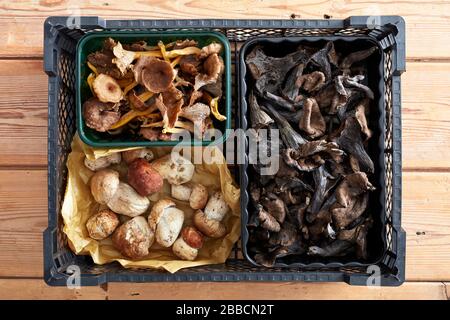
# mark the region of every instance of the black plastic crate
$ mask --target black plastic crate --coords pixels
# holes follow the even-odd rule
[[[397,16],[377,16],[377,26],[368,25],[369,17],[358,16],[340,20],[106,20],[96,17],[49,17],[44,23],[44,68],[49,77],[48,98],[49,105],[48,136],[48,179],[49,225],[44,234],[44,280],[50,285],[66,285],[75,264],[80,269],[81,285],[97,285],[108,282],[198,281],[303,281],[318,282],[341,281],[354,285],[365,285],[373,271],[365,266],[318,266],[287,268],[267,268],[254,266],[245,260],[238,244],[230,258],[223,264],[184,269],[172,274],[164,271],[145,269],[125,269],[116,263],[101,266],[95,265],[89,256],[77,256],[69,249],[63,232],[60,212],[65,190],[67,171],[65,164],[70,150],[70,144],[76,129],[75,102],[75,53],[77,41],[86,33],[101,30],[171,31],[182,30],[213,30],[225,34],[231,43],[233,62],[233,109],[236,127],[240,126],[237,90],[240,76],[235,71],[241,44],[251,38],[262,36],[304,37],[341,36],[348,37],[366,35],[377,41],[383,50],[384,68],[384,103],[385,125],[384,131],[385,197],[385,231],[386,253],[377,265],[381,271],[381,285],[394,286],[403,283],[405,275],[405,234],[401,227],[401,123],[400,100],[400,75],[405,69],[404,20]],[[249,182],[241,167],[236,171],[242,186]],[[241,201],[249,201],[244,189]]]

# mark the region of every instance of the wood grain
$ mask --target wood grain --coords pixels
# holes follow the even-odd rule
[[[67,300],[84,299],[106,299],[110,300],[127,299],[154,299],[159,300],[166,299],[170,300],[183,299],[195,300],[206,299],[216,299],[220,300],[231,299],[255,300],[270,299],[302,300],[317,299],[396,299],[444,300],[448,299],[445,286],[450,284],[426,282],[422,283],[414,282],[406,283],[400,287],[392,288],[376,288],[356,287],[338,283],[317,284],[311,283],[184,283],[109,283],[106,290],[99,287],[83,287],[79,289],[69,289],[65,287],[48,287],[42,279],[0,279],[0,299],[30,299],[34,300],[49,299]]]
[[[417,299],[448,299],[445,289],[445,283],[422,283],[408,282],[399,287],[393,288],[384,287],[376,288],[358,287],[340,283],[213,283],[199,283],[195,284],[187,283],[152,283],[143,284],[109,283],[107,295],[109,300],[122,299],[181,299],[206,299],[231,300],[236,299],[251,300],[278,299],[282,300],[341,299],[361,300],[384,299],[412,300]]]
[[[48,287],[42,279],[0,279],[0,299],[16,300],[20,300],[24,299],[29,300],[40,300],[44,299],[65,300],[103,299],[106,299],[106,292],[100,287],[83,287],[80,289],[69,289],[66,287]],[[437,295],[437,288],[432,288],[429,292],[433,292],[433,295]]]
[[[450,95],[448,89],[450,85],[450,63],[408,63],[407,72],[402,76],[403,150],[403,168],[407,170],[425,168],[429,170],[433,168],[441,169],[450,167],[450,160],[447,155],[450,151]],[[43,167],[47,165],[47,79],[42,70],[42,60],[7,60],[0,64],[0,166],[38,166]]]
[[[0,162],[0,166],[43,166],[47,161],[47,77],[43,72],[42,61],[21,60],[5,60],[0,62]]]
[[[354,1],[338,0],[330,0],[317,2],[310,0],[304,1],[296,0],[260,1],[250,0],[236,1],[232,0],[214,1],[202,0],[190,1],[186,0],[178,1],[128,1],[112,0],[96,2],[89,1],[59,0],[50,0],[30,1],[2,2],[0,6],[0,19],[2,26],[0,33],[0,42],[5,45],[0,48],[0,56],[6,57],[29,56],[42,56],[43,23],[46,17],[52,15],[66,15],[70,16],[85,15],[99,15],[104,18],[113,19],[167,19],[200,18],[275,19],[289,19],[293,17],[303,19],[322,19],[326,13],[334,19],[341,19],[353,15],[365,15],[369,16],[384,15],[401,15],[406,19],[407,33],[407,57],[412,58],[448,58],[450,54],[450,18],[447,13],[450,9],[450,3],[446,1],[431,1],[425,2],[418,0],[395,2],[389,0],[375,1],[358,0]]]
[[[450,200],[448,196],[450,189],[450,173],[405,172],[403,179],[403,218],[402,225],[407,233],[406,278],[410,281],[450,281],[450,213]],[[38,277],[42,276],[42,231],[47,224],[46,191],[46,173],[42,170],[35,170],[31,171],[19,170],[8,171],[0,170],[0,277],[21,276]]]

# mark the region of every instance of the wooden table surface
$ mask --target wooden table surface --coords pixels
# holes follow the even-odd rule
[[[183,298],[188,299],[217,298],[290,299],[375,298],[398,299],[449,299],[450,273],[450,55],[450,2],[413,0],[399,2],[390,0],[374,1],[364,0],[306,1],[230,1],[122,1],[114,0],[92,1],[58,0],[12,1],[0,0],[0,252],[0,298],[58,299]],[[164,18],[168,19],[187,18],[322,18],[326,14],[338,19],[353,15],[402,15],[406,20],[407,71],[402,77],[403,157],[403,195],[402,224],[407,233],[406,283],[398,288],[378,288],[354,287],[338,283],[183,283],[123,284],[114,283],[101,287],[92,287],[75,290],[47,287],[43,280],[43,255],[42,234],[47,225],[47,79],[43,71],[42,59],[43,21],[48,15],[97,15],[107,18]]]

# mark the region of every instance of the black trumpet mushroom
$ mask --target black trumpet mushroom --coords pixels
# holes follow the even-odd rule
[[[368,141],[373,135],[370,125],[370,107],[375,95],[369,84],[367,70],[364,64],[365,60],[379,49],[373,47],[348,54],[340,51],[340,46],[330,40],[323,47],[299,45],[295,51],[283,56],[272,57],[260,46],[256,46],[245,58],[246,64],[255,83],[248,83],[250,90],[248,98],[250,124],[253,129],[278,130],[280,137],[279,154],[271,156],[278,157],[279,169],[272,175],[262,175],[258,163],[251,166],[249,194],[251,202],[247,227],[249,231],[248,253],[257,263],[265,267],[296,262],[319,261],[324,258],[335,259],[342,257],[369,260],[368,235],[375,220],[369,208],[370,193],[376,189],[369,180],[376,169],[367,149]]]

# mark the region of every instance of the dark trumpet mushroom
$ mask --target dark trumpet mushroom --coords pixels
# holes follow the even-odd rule
[[[289,213],[293,215],[295,218],[297,222],[299,230],[300,229],[304,228],[304,223],[306,210],[308,207],[310,203],[310,197],[307,196],[304,201],[304,202],[298,205],[295,205],[289,208]]]
[[[256,97],[254,94],[253,89],[250,93],[249,97],[249,101],[250,123],[252,127],[253,128],[258,129],[266,127],[270,124],[274,122],[265,111],[263,111],[259,105]]]
[[[280,84],[278,81],[282,80],[290,69],[297,64],[303,61],[306,61],[307,57],[304,52],[297,51],[280,58],[267,56],[260,46],[256,46],[247,56],[245,59],[247,65],[253,77],[256,81],[256,87],[263,88],[267,91],[274,93],[278,88]],[[259,92],[263,94],[263,91]]]
[[[285,178],[294,178],[298,176],[299,174],[297,170],[296,170],[292,167],[287,165],[284,158],[280,157],[279,158],[279,168],[276,174],[276,177]]]
[[[298,235],[296,227],[291,223],[287,221],[285,221],[281,226],[281,228],[279,232],[272,233],[270,238],[269,240],[269,244],[273,246],[280,246],[287,247],[291,245],[297,240],[298,240]]]
[[[340,135],[336,140],[337,144],[346,152],[354,156],[358,161],[362,170],[372,173],[374,172],[374,165],[372,161],[364,148],[363,143],[361,136],[361,128],[357,120],[353,117],[348,117],[345,121],[345,125],[343,130]]]
[[[368,109],[369,101],[368,99],[365,99],[356,107],[354,112],[356,120],[357,120],[361,128],[361,131],[365,134],[366,138],[366,140],[370,139],[372,135],[372,132],[368,127],[366,116],[366,110]]]
[[[330,189],[335,183],[335,178],[327,172],[323,165],[319,167],[319,168],[313,171],[313,176],[315,187],[315,191],[312,198],[311,203],[307,210],[309,216],[308,220],[314,221],[321,208],[326,196]]]
[[[332,218],[335,225],[338,230],[346,228],[346,227],[363,214],[367,207],[369,196],[367,193],[351,198],[348,202],[346,208],[336,203],[331,210]]]
[[[358,196],[366,192],[375,190],[375,188],[369,181],[366,174],[363,172],[358,172],[353,174],[347,175],[344,179],[336,189],[336,198],[338,203],[343,207],[347,207],[351,200],[351,198]]]
[[[304,68],[304,64],[298,64],[298,65],[294,67],[292,71],[289,74],[285,82],[282,92],[283,97],[291,102],[295,103],[300,101],[303,97],[299,95],[299,91],[301,84],[296,80],[302,75]]]
[[[263,110],[267,111],[274,117],[280,131],[281,137],[286,147],[296,149],[307,142],[299,133],[294,130],[287,120],[280,115],[269,103],[264,106],[262,106]]]
[[[346,241],[355,244],[356,257],[360,259],[367,259],[368,254],[367,253],[367,236],[369,228],[372,226],[373,221],[370,217],[361,224],[351,229],[343,230],[338,233],[337,239],[341,241]]]
[[[354,88],[363,92],[370,99],[374,99],[374,94],[372,90],[368,87],[360,83],[364,78],[364,76],[362,75],[357,75],[353,77],[344,76],[343,83],[344,81],[345,86],[352,88]]]
[[[250,185],[250,198],[253,202],[255,204],[259,203],[259,202],[261,195],[261,190],[256,184],[252,182]]]
[[[323,48],[299,46],[295,52],[283,57],[267,57],[260,47],[255,47],[246,59],[248,70],[256,81],[250,90],[249,109],[265,112],[259,119],[250,121],[251,127],[257,130],[263,127],[281,132],[280,155],[272,155],[278,157],[279,171],[273,175],[262,175],[261,164],[254,164],[250,167],[254,174],[249,175],[251,181],[249,191],[252,205],[248,224],[250,237],[247,249],[256,262],[264,266],[273,267],[277,262],[288,264],[296,261],[293,256],[302,256],[299,261],[307,255],[321,257],[355,256],[359,259],[367,259],[367,233],[371,226],[371,212],[367,210],[370,191],[374,189],[366,174],[374,171],[374,165],[367,152],[367,141],[372,135],[368,120],[370,99],[374,98],[373,92],[363,81],[368,72],[367,67],[360,63],[351,65],[368,56],[370,52],[361,52],[341,58],[341,53],[336,51],[333,42],[328,42]],[[275,121],[269,124],[267,117]]]
[[[336,257],[343,256],[347,255],[349,251],[353,249],[354,246],[351,242],[339,240],[334,240],[331,244],[321,247],[317,246],[313,246],[309,247],[308,251],[308,255],[326,257]]]
[[[350,74],[350,67],[355,63],[361,61],[365,59],[371,55],[376,51],[378,50],[377,47],[371,47],[371,48],[364,50],[354,52],[345,57],[340,64],[340,68],[343,72],[345,74]]]
[[[333,42],[328,42],[325,46],[325,47],[321,49],[311,56],[310,61],[314,64],[318,66],[324,74],[326,78],[327,81],[331,79],[332,75],[331,72],[331,68],[329,60],[328,55],[333,46]]]
[[[296,83],[299,88],[301,88],[307,92],[312,92],[318,90],[324,86],[325,82],[325,76],[322,72],[318,71],[311,72],[313,73],[303,75],[298,78]]]
[[[265,210],[264,210],[262,206],[257,206],[259,223],[260,226],[265,229],[274,232],[279,232],[281,228],[280,223],[270,214]]]
[[[295,107],[299,105],[298,103],[296,104],[294,104],[286,100],[282,97],[276,95],[270,92],[266,91],[265,93],[264,91],[264,97],[271,102],[277,106],[285,110],[290,112],[294,112],[295,111]]]
[[[331,214],[328,210],[322,209],[315,217],[315,218],[311,225],[308,226],[308,232],[310,240],[314,242],[318,241],[326,236],[325,234],[328,224],[332,222]],[[308,222],[308,218],[309,216],[307,213],[306,215],[306,219]]]
[[[303,108],[303,113],[299,123],[299,128],[308,134],[312,138],[316,138],[323,135],[326,129],[326,124],[324,119],[320,111],[318,104],[314,98],[308,98],[305,102]]]
[[[313,188],[301,179],[297,177],[276,177],[275,180],[276,184],[278,187],[277,189],[280,193],[285,192],[289,189],[297,189],[302,190],[313,191]]]
[[[266,195],[268,196],[261,197],[260,202],[270,215],[274,217],[278,222],[283,223],[286,217],[286,207],[284,203],[279,197],[272,193],[270,193]]]

